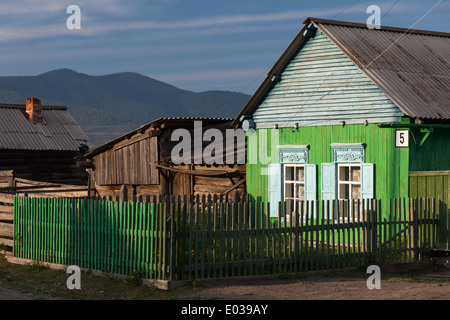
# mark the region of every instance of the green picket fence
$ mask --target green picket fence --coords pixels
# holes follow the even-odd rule
[[[138,274],[145,278],[168,280],[181,280],[285,273],[332,269],[369,264],[396,263],[423,260],[428,249],[443,241],[448,241],[448,229],[438,228],[448,221],[448,215],[436,216],[435,204],[433,199],[389,199],[389,212],[382,212],[381,200],[360,201],[300,202],[294,207],[292,203],[279,203],[279,209],[276,215],[269,213],[269,203],[241,201],[222,201],[216,197],[174,198],[158,201],[154,198],[147,202],[126,202],[86,199],[57,199],[16,197],[14,201],[14,242],[13,253],[15,257],[81,267],[127,275]]]
[[[21,198],[16,197],[14,204],[15,211],[14,220],[14,237],[13,256],[22,258],[53,263],[69,265],[76,265],[80,267],[127,275],[135,273],[143,273],[146,278],[154,278],[157,271],[154,267],[161,265],[161,258],[155,250],[162,236],[155,230],[154,226],[158,221],[160,212],[156,207],[155,203],[139,203],[117,202],[101,200],[76,199]]]
[[[171,211],[175,214],[171,228],[172,235],[170,245],[172,256],[170,278],[178,280],[290,273],[318,270],[330,270],[362,265],[411,262],[424,260],[428,250],[434,248],[438,240],[445,236],[438,228],[438,224],[449,217],[438,219],[433,199],[393,199],[388,201],[388,212],[382,212],[382,200],[353,201],[299,202],[296,207],[291,203],[280,202],[275,216],[269,212],[270,208],[269,203],[239,202],[225,203],[213,201],[202,201],[193,207],[182,205]],[[298,210],[292,211],[293,206]]]

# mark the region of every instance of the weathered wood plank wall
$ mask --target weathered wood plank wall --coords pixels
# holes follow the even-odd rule
[[[75,152],[51,151],[26,151],[0,150],[0,171],[9,170],[13,170],[16,177],[38,181],[43,181],[66,184],[72,184],[87,185],[88,175],[85,169],[77,167],[75,157],[81,155]]]

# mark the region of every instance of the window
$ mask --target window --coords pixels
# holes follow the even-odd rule
[[[322,163],[321,168],[321,200],[344,200],[338,202],[347,209],[352,207],[346,205],[345,200],[370,199],[374,198],[374,164],[369,163],[365,163],[365,148],[364,144],[331,144],[333,151],[333,163]],[[340,210],[341,219],[346,219],[346,215],[345,210]]]
[[[295,211],[298,201],[307,200],[317,200],[317,190],[316,182],[317,166],[313,164],[308,164],[308,150],[309,146],[279,146],[279,163],[269,164],[268,169],[268,191],[270,207],[270,217],[278,217],[278,203],[281,201],[293,201]]]
[[[338,164],[338,199],[361,199],[361,164]]]
[[[303,165],[298,165],[292,164],[294,165],[284,165],[284,201],[289,201],[293,200],[294,205],[293,210],[295,213],[297,202],[301,200],[305,200],[305,173]]]

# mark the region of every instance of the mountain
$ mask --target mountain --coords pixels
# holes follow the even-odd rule
[[[236,117],[251,96],[242,93],[226,91],[215,91],[195,92],[183,90],[168,84],[137,73],[126,72],[100,76],[93,76],[66,69],[60,69],[34,76],[6,76],[0,77],[0,103],[12,103],[25,104],[25,99],[31,97],[39,98],[44,105],[63,105],[68,107],[70,113],[89,137],[91,147],[97,146],[160,117]]]

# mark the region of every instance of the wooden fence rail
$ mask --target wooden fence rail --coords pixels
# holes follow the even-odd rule
[[[270,213],[268,203],[236,201],[223,202],[215,198],[202,199],[174,198],[159,202],[154,198],[149,202],[126,202],[86,199],[62,199],[15,197],[14,208],[13,256],[20,258],[70,265],[127,275],[139,275],[149,279],[180,280],[269,274],[331,269],[369,264],[397,263],[423,260],[428,250],[440,241],[448,241],[448,229],[441,230],[442,223],[448,221],[448,215],[436,216],[434,199],[391,199],[388,213],[381,212],[381,200],[361,201],[302,202],[295,206],[298,210],[292,212],[292,203],[280,203],[277,214]]]

